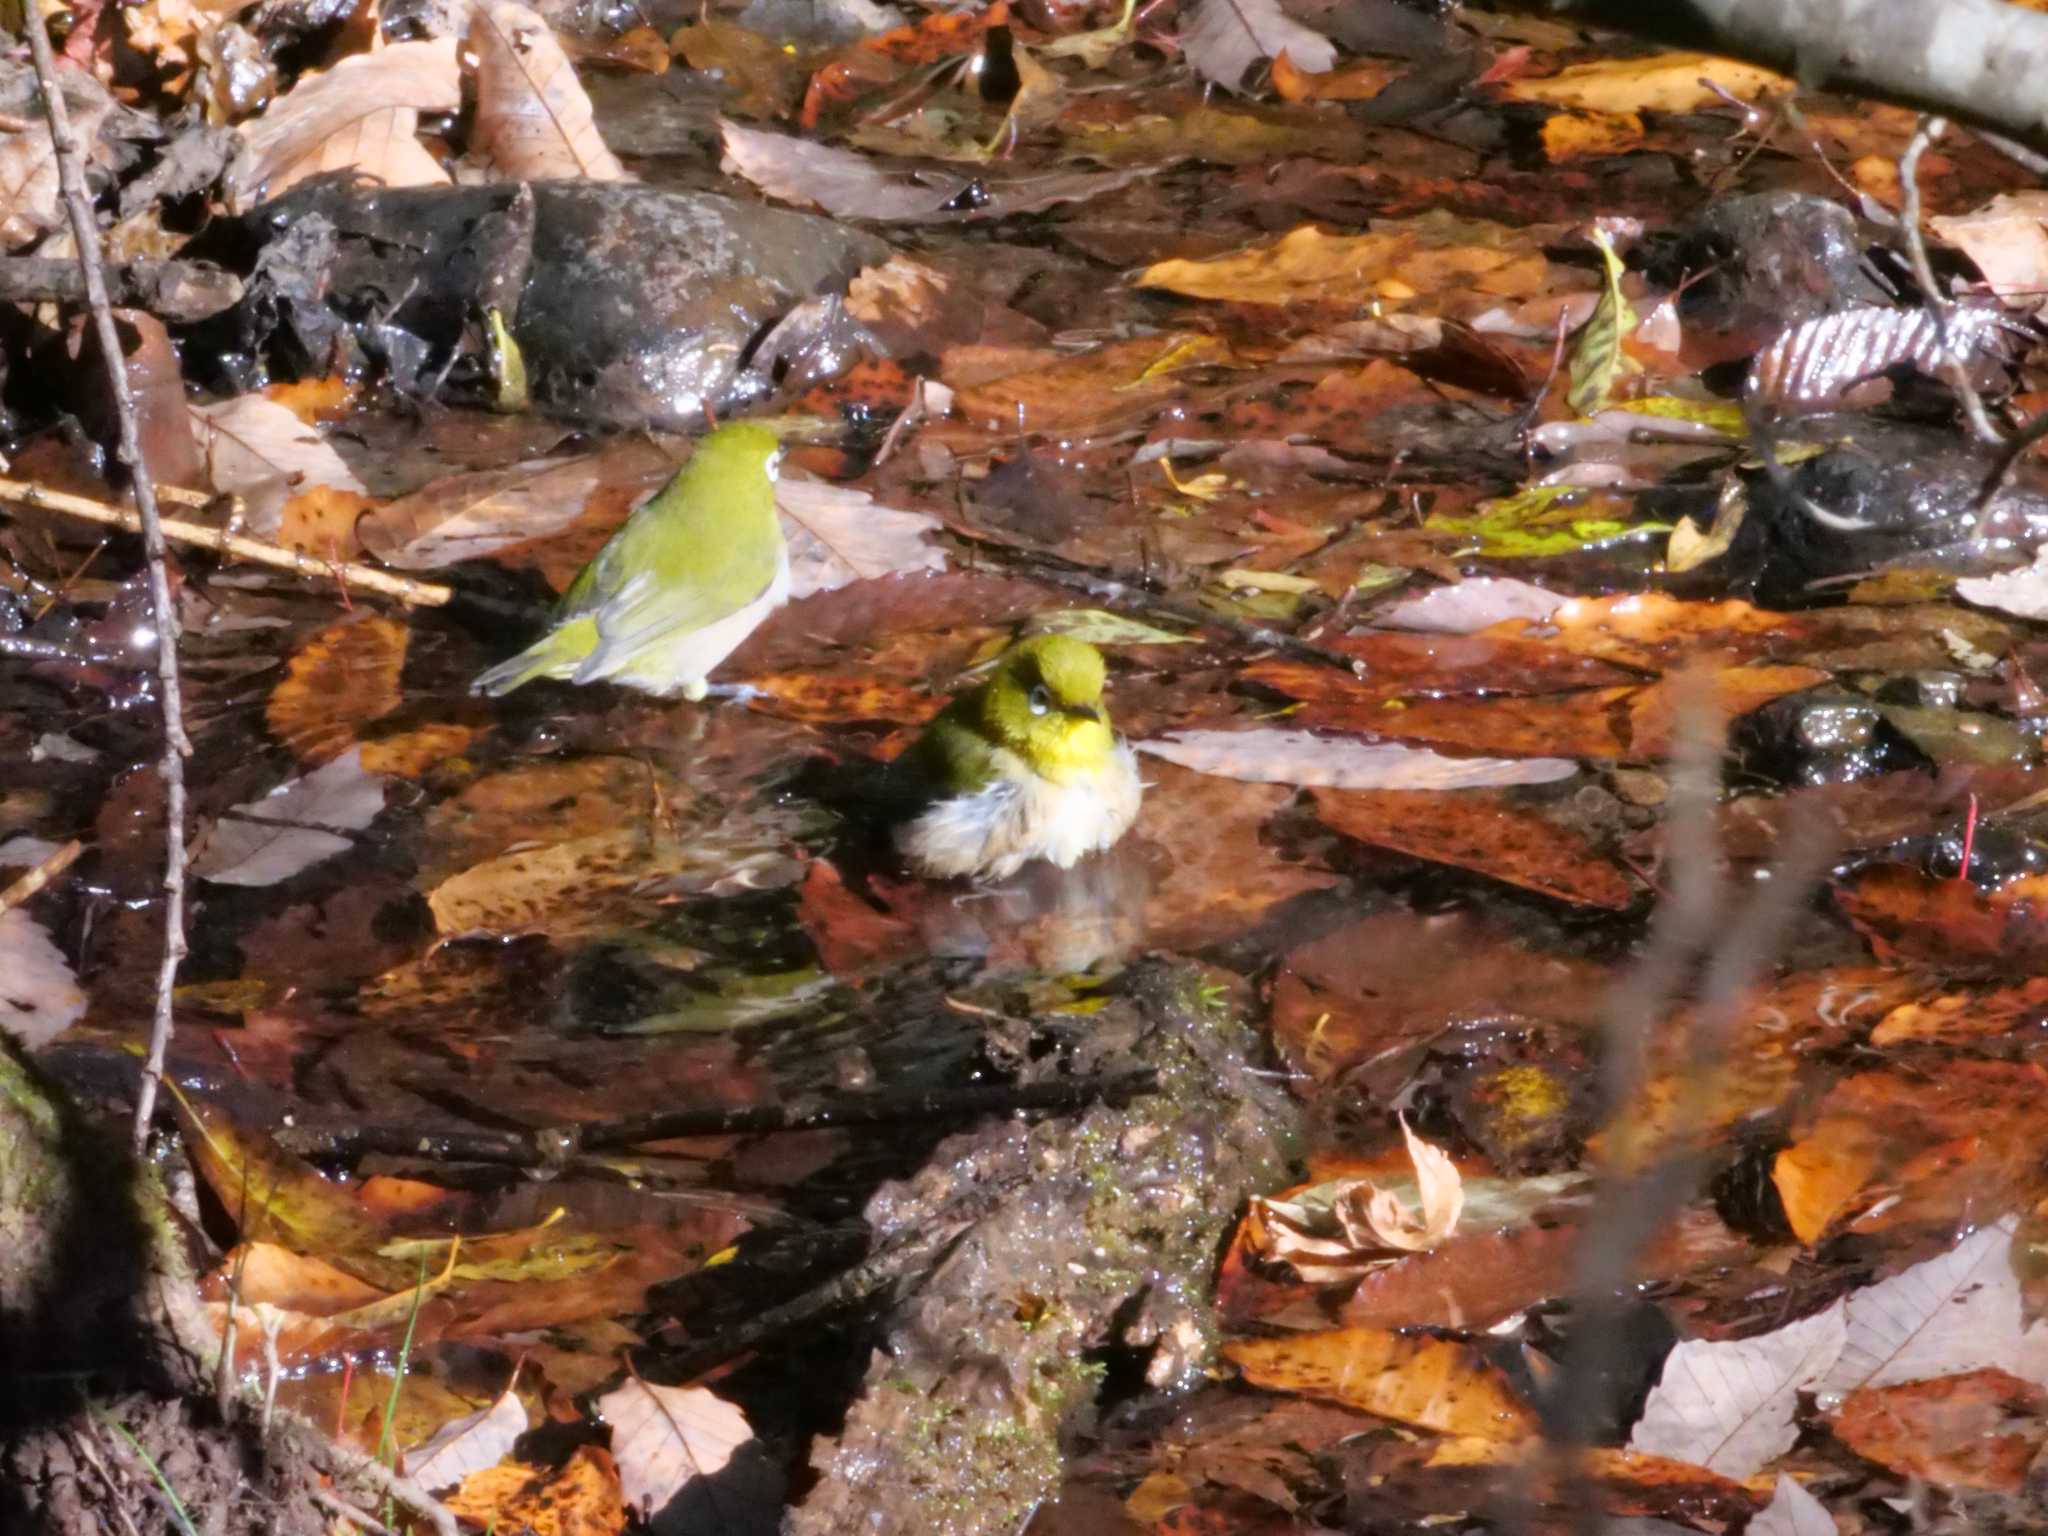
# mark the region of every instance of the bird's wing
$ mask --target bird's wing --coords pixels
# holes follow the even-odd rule
[[[628,524],[591,565],[586,577],[565,596],[565,610],[587,613],[597,621],[598,644],[579,672],[581,680],[604,675],[609,661],[636,653],[652,644],[694,632],[757,601],[774,581],[784,546],[771,503],[764,513],[771,520],[768,538],[735,541],[705,527],[712,520],[684,513]]]

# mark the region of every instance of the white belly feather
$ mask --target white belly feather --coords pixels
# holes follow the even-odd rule
[[[1088,853],[1109,848],[1119,840],[1135,820],[1142,791],[1134,754],[1120,741],[1103,766],[1092,775],[1062,784],[1038,776],[1010,753],[1001,752],[1003,776],[982,791],[942,800],[897,830],[896,845],[921,872],[940,879],[968,875],[1003,880],[1033,859],[1043,859],[1067,869]]]

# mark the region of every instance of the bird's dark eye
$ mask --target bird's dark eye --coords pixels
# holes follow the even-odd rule
[[[1033,688],[1029,696],[1029,708],[1034,715],[1044,716],[1051,708],[1051,700],[1049,692],[1043,684]]]

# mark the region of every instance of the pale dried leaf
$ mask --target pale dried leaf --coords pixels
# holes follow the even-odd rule
[[[41,109],[32,69],[24,62],[18,65],[19,74],[0,75],[0,109],[22,125],[0,135],[0,251],[11,251],[30,243],[65,223],[53,141]],[[113,104],[100,82],[67,61],[58,61],[58,75],[76,139],[97,159],[100,126]]]
[[[214,406],[196,405],[190,409],[206,480],[216,494],[241,497],[244,528],[259,537],[274,537],[278,531],[285,501],[309,487],[322,486],[362,494],[366,489],[322,435],[285,406],[259,395],[246,395]]]
[[[1746,1528],[1746,1536],[1838,1536],[1838,1528],[1833,1518],[1819,1500],[1788,1475],[1779,1473],[1771,1502],[1750,1520]]]
[[[792,600],[837,588],[855,581],[915,570],[944,571],[945,553],[925,537],[940,527],[938,520],[926,514],[895,509],[876,504],[868,493],[850,488],[784,476],[777,481],[776,502],[790,556]]]
[[[628,1507],[646,1520],[661,1511],[694,1477],[715,1475],[726,1466],[737,1449],[754,1437],[741,1409],[702,1388],[662,1386],[633,1379],[597,1401],[597,1412],[612,1428],[612,1451]]]
[[[421,1445],[406,1452],[403,1471],[411,1480],[430,1491],[453,1487],[474,1472],[496,1465],[511,1454],[515,1443],[528,1427],[527,1409],[509,1389],[486,1408],[446,1423]]]
[[[1482,577],[1463,580],[1397,601],[1375,614],[1374,622],[1377,627],[1422,633],[1471,634],[1510,619],[1543,622],[1568,600],[1564,596],[1514,578]]]
[[[1399,1120],[1418,1185],[1418,1202],[1412,1207],[1394,1190],[1374,1188],[1362,1214],[1373,1235],[1388,1247],[1413,1252],[1428,1251],[1454,1233],[1465,1201],[1460,1173],[1447,1152],[1415,1135],[1403,1115]]]
[[[1954,589],[1957,595],[1966,601],[2029,619],[2048,619],[2048,546],[2043,546],[2030,566],[1982,577],[1969,577],[1957,581]]]
[[[2010,1218],[1975,1232],[1954,1249],[1850,1295],[1846,1302],[1846,1339],[1839,1358],[1820,1385],[1830,1394],[1934,1378],[1993,1365],[2044,1382],[2036,1348],[2024,1331],[2021,1290],[2013,1268],[2014,1221]]]
[[[1277,0],[1197,0],[1191,13],[1186,13],[1179,40],[1189,62],[1204,77],[1230,90],[1236,90],[1253,63],[1287,53],[1290,63],[1309,73],[1325,73],[1336,65],[1336,49],[1329,39],[1288,17]]]
[[[21,907],[0,912],[0,1029],[29,1050],[40,1048],[62,1032],[85,1012],[86,996],[76,983],[75,971],[41,925]]]
[[[1204,773],[1250,782],[1350,789],[1441,790],[1546,783],[1572,776],[1580,766],[1574,760],[1536,757],[1519,759],[1451,758],[1423,748],[1342,738],[1324,738],[1307,731],[1262,728],[1242,731],[1189,731],[1135,744],[1138,750]]]
[[[213,883],[255,887],[278,883],[325,859],[353,847],[353,840],[336,833],[366,828],[383,809],[384,779],[363,771],[359,746],[306,776],[286,781],[262,799],[233,807],[215,824],[191,863],[194,874]]]
[[[1798,1392],[1815,1388],[1842,1356],[1846,1329],[1843,1305],[1839,1302],[1821,1313],[1756,1338],[1726,1342],[1684,1341],[1671,1352],[1630,1439],[1629,1448],[1688,1462],[1739,1480],[1751,1476],[1793,1444],[1798,1432],[1794,1421]]]
[[[2048,293],[2048,192],[2027,191],[1997,195],[1989,204],[1968,214],[1930,217],[1928,224],[1942,239],[1964,251],[1974,261],[1992,292],[2004,297],[2031,301],[2036,307]]]
[[[449,176],[412,136],[419,112],[452,112],[460,106],[460,83],[454,38],[399,43],[345,59],[328,71],[309,73],[254,120],[239,127],[249,153],[230,173],[231,202],[239,213],[319,171],[352,168],[390,185],[445,185]]]
[[[666,456],[644,439],[623,439],[594,453],[539,459],[495,469],[470,471],[444,476],[365,515],[356,528],[364,546],[384,564],[403,570],[431,569],[489,555],[511,545],[544,538],[569,526],[585,513],[593,495],[606,488],[642,485],[651,493],[674,468]]]
[[[477,59],[477,105],[471,152],[501,175],[519,179],[576,178],[599,181],[633,180],[597,132],[589,98],[553,31],[535,11],[509,0],[477,5],[467,39]]]
[[[837,217],[896,222],[952,222],[1029,212],[1107,192],[1153,173],[1148,167],[1098,172],[1066,171],[1002,178],[964,174],[954,170],[900,170],[855,151],[749,127],[727,120],[721,122],[724,171],[744,177],[770,196],[788,203],[818,208]],[[960,195],[979,184],[986,196],[969,202]]]

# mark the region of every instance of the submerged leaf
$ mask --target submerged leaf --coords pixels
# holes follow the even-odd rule
[[[69,961],[38,922],[19,906],[0,912],[0,1030],[31,1051],[39,1048],[58,1036],[84,1013],[87,1001]]]
[[[1354,1327],[1285,1338],[1241,1340],[1225,1345],[1225,1354],[1252,1384],[1342,1403],[1421,1428],[1494,1440],[1523,1440],[1535,1432],[1534,1419],[1473,1345],[1425,1336],[1408,1336],[1376,1328]]]
[[[1592,417],[1609,403],[1618,380],[1636,367],[1622,350],[1622,342],[1636,326],[1636,314],[1621,290],[1623,267],[1606,229],[1597,229],[1593,237],[1603,260],[1603,289],[1592,313],[1572,341],[1568,361],[1567,403],[1580,417]]]
[[[1472,516],[1433,515],[1423,524],[1428,530],[1471,540],[1477,553],[1499,558],[1530,558],[1554,556],[1669,531],[1671,524],[1598,515],[1598,511],[1633,511],[1632,503],[1607,491],[1573,486],[1533,486],[1508,497],[1481,502]]]
[[[287,780],[261,799],[232,807],[213,827],[191,861],[198,877],[216,884],[258,887],[279,883],[325,859],[353,848],[354,841],[337,833],[364,829],[384,810],[383,778],[363,770],[361,748],[354,748],[302,778]]]
[[[1516,759],[1446,757],[1427,749],[1317,735],[1303,730],[1256,729],[1245,731],[1190,731],[1135,744],[1138,750],[1207,774],[1247,781],[1349,789],[1437,790],[1553,782],[1578,772],[1575,760],[1536,757]]]

